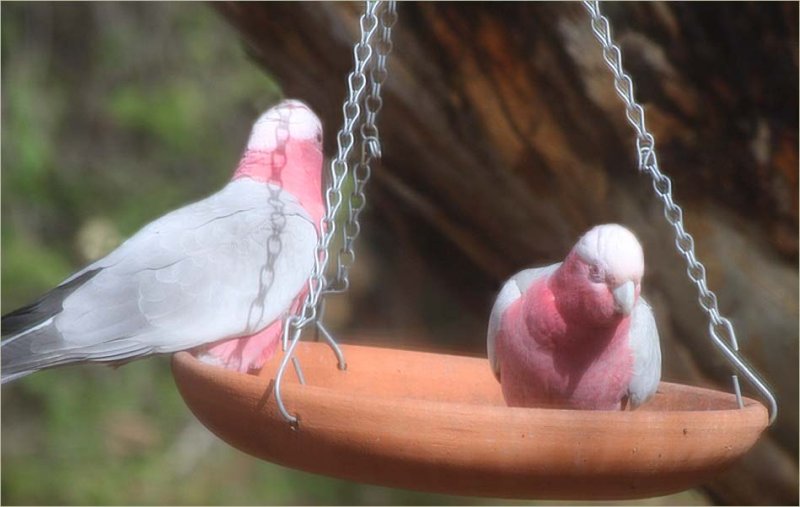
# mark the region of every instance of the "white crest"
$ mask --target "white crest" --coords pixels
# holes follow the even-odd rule
[[[269,151],[276,148],[279,141],[286,137],[286,132],[279,132],[279,127],[284,124],[288,129],[288,137],[294,139],[310,139],[321,138],[322,132],[322,126],[320,120],[306,104],[297,100],[290,99],[283,101],[262,114],[254,124],[247,146],[247,150],[262,150]]]
[[[630,230],[617,224],[607,224],[597,226],[584,234],[575,246],[575,250],[582,260],[591,263],[596,264],[619,281],[628,280],[640,280],[644,271],[644,255],[640,244],[636,237]]]

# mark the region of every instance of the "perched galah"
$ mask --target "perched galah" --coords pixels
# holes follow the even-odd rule
[[[42,369],[77,362],[105,362],[117,364],[150,354],[192,349],[204,360],[241,371],[260,367],[273,354],[281,334],[282,318],[299,303],[313,269],[320,221],[324,211],[321,188],[322,152],[322,128],[319,119],[304,103],[287,99],[263,114],[254,124],[246,149],[230,182],[216,194],[163,216],[143,228],[110,254],[76,273],[35,302],[2,317],[2,373],[3,383]]]
[[[501,385],[508,406],[611,410],[637,407],[655,394],[661,375],[661,356],[658,333],[652,310],[640,295],[644,264],[642,249],[637,239],[628,229],[616,224],[595,226],[581,238],[562,263],[520,271],[505,283],[493,307],[488,328],[487,345],[490,364]]]

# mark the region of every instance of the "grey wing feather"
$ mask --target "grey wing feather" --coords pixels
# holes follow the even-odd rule
[[[518,272],[506,281],[496,299],[491,312],[489,322],[487,334],[487,353],[491,368],[497,379],[500,380],[500,366],[495,353],[496,339],[505,311],[536,281],[544,277],[550,276],[562,263],[557,263],[548,266],[528,269]]]
[[[306,282],[313,268],[317,232],[307,213],[291,194],[280,191],[277,206],[265,184],[242,178],[233,182],[209,198],[177,210],[146,226],[112,253],[67,279],[61,286],[68,285],[89,271],[94,274],[54,303],[61,310],[47,320],[31,325],[2,343],[3,381],[25,370],[31,371],[73,361],[117,361],[155,352],[172,352],[223,339],[251,334],[265,327],[283,314]],[[278,206],[287,220],[278,235],[272,228],[272,216]],[[267,242],[279,237],[277,255],[268,255]]]
[[[635,408],[643,404],[656,393],[661,375],[661,357],[660,342],[656,323],[651,306],[641,296],[632,314],[630,329],[630,340],[629,345],[633,354],[633,373],[628,391],[630,407]]]

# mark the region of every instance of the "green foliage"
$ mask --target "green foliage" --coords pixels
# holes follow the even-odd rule
[[[8,233],[4,230],[2,241],[3,246],[2,257],[2,300],[6,308],[20,306],[31,300],[41,292],[61,281],[63,275],[69,271],[69,265],[61,255],[26,238]]]
[[[32,62],[26,61],[19,66],[16,72],[8,78],[15,84],[21,85],[11,87],[4,93],[3,102],[8,105],[4,108],[3,127],[3,152],[10,148],[12,139],[18,160],[15,169],[9,172],[14,179],[12,183],[29,196],[43,200],[41,192],[42,184],[54,162],[55,147],[52,142],[52,134],[54,126],[63,112],[63,107],[56,90],[45,85],[41,87],[22,86],[21,83],[42,81],[42,71],[34,66]]]
[[[191,152],[194,144],[192,140],[192,125],[198,124],[198,112],[201,108],[203,99],[195,88],[182,83],[170,83],[166,86],[155,90],[145,91],[134,85],[123,86],[114,91],[109,101],[108,109],[120,128],[143,134],[161,142],[166,149],[178,155]]]

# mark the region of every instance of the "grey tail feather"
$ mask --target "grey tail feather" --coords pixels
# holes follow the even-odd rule
[[[0,342],[0,379],[3,384],[39,370],[83,359],[83,357],[63,352],[52,352],[42,353],[34,350],[49,342],[55,344],[62,340],[53,323],[48,321],[62,311],[64,299],[82,285],[95,276],[99,269],[95,269],[86,272],[66,283],[62,284],[45,294],[33,303],[2,316],[2,335],[10,337]],[[54,351],[58,347],[49,347]]]
[[[28,375],[39,370],[31,369],[33,370],[27,370],[14,373],[7,373],[4,371],[0,372],[0,384],[4,384],[18,379]]]
[[[3,384],[10,381],[42,369],[51,367],[77,360],[67,352],[58,350],[57,344],[62,340],[53,324],[49,323],[31,331],[25,331],[11,338],[0,343],[0,376]],[[35,349],[45,346],[53,351],[47,352],[40,352]],[[49,343],[57,346],[47,347]]]
[[[115,363],[126,362],[153,353],[152,347],[127,337],[122,337],[105,342],[86,346],[66,346],[61,335],[52,322],[46,324],[3,341],[0,345],[0,379],[3,384],[37,371],[79,362],[94,362]]]

